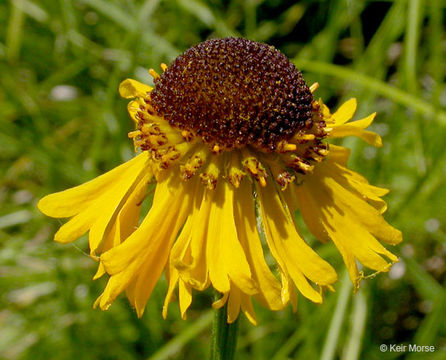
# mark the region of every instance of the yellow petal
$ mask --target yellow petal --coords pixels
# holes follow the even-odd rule
[[[265,225],[268,244],[272,252],[274,257],[280,257],[299,291],[306,297],[315,302],[322,303],[322,298],[319,292],[314,289],[307,281],[306,277],[318,284],[323,285],[331,284],[337,280],[337,275],[333,268],[316,254],[304,241],[297,232],[289,210],[285,209],[275,189],[270,185],[263,189],[258,189],[259,196],[261,203],[262,219]]]
[[[361,199],[365,200],[378,210],[381,214],[385,212],[387,208],[387,204],[380,198],[389,192],[390,190],[370,185],[366,179],[358,173],[354,172],[330,159],[329,158],[324,166],[327,166],[327,170],[330,169],[330,173],[337,182],[345,188],[351,189],[353,193]]]
[[[75,216],[62,226],[59,229],[55,234],[54,239],[57,242],[64,243],[68,243],[73,241],[77,239],[86,233],[91,227],[96,219],[97,213],[93,208],[88,210],[84,211],[79,214]]]
[[[329,135],[330,138],[340,138],[350,136],[355,136],[360,138],[367,143],[373,146],[380,147],[382,146],[382,140],[380,136],[375,133],[370,131],[364,130],[349,123],[350,124],[341,125],[333,128]]]
[[[152,87],[132,79],[127,79],[123,81],[122,81],[119,86],[119,92],[121,97],[129,99],[130,98],[140,97],[145,98],[153,89]]]
[[[370,126],[373,122],[376,116],[376,112],[371,114],[365,118],[351,122],[348,125],[363,129],[365,129]]]
[[[142,197],[140,193],[146,189],[148,181],[152,177],[152,173],[147,171],[146,167],[141,167],[139,171],[126,177],[125,181],[120,182],[114,190],[105,194],[100,201],[104,203],[99,206],[94,205],[98,217],[90,229],[89,238],[90,251],[93,256],[96,252],[96,250],[100,249],[111,231],[122,209],[128,201],[130,197],[133,197],[132,203],[135,203],[135,195]],[[125,233],[122,235],[129,235],[133,227],[137,224],[139,218],[135,211],[140,208],[135,206],[133,210],[129,215],[134,217],[123,219],[125,223],[120,223],[118,228],[115,227],[115,231],[118,230],[120,234],[116,233],[115,242],[120,242],[121,236],[121,228],[124,224],[122,231]]]
[[[136,281],[134,288],[134,303],[138,316],[142,316],[147,301],[166,263],[171,246],[190,209],[192,203],[193,193],[190,183],[184,184],[175,177],[171,184],[166,180],[158,184],[151,209],[139,228],[134,232],[120,245],[108,251],[101,255],[101,260],[108,274],[112,275],[101,297],[100,304],[101,308],[106,308],[113,302],[117,295],[125,289],[132,281]]]
[[[322,242],[328,242],[330,238],[324,227],[321,225],[319,217],[319,204],[315,200],[313,196],[309,193],[306,186],[299,186],[293,189],[297,200],[299,210],[302,217],[304,221],[308,228],[315,237]]]
[[[227,322],[229,323],[233,323],[237,318],[239,314],[241,305],[241,292],[236,286],[232,286],[231,289],[228,301],[227,316]]]
[[[254,281],[246,258],[238,238],[234,220],[234,193],[226,181],[220,181],[215,190],[215,200],[211,208],[207,244],[207,260],[209,268],[209,276],[214,288],[223,293],[230,291],[229,279],[233,281],[244,293],[250,294],[254,294],[258,292],[257,287]]]
[[[170,257],[170,263],[179,271],[181,279],[196,289],[201,291],[209,286],[208,270],[206,259],[206,243],[208,222],[212,199],[213,191],[209,192],[208,196],[203,196],[203,185],[197,182],[195,201],[192,211],[188,219],[172,249]]]
[[[275,238],[276,246],[282,249],[285,256],[290,262],[286,264],[288,269],[295,267],[297,271],[301,271],[307,278],[316,283],[322,285],[328,285],[337,281],[337,276],[335,270],[325,261],[317,255],[311,247],[307,245],[298,232],[294,223],[294,220],[288,209],[284,207],[277,192],[273,194],[261,195],[264,202],[265,214],[270,230]]]
[[[363,265],[377,271],[388,271],[391,264],[384,260],[380,255],[384,255],[392,261],[397,261],[396,257],[382,246],[373,235],[387,238],[386,242],[397,242],[401,240],[400,232],[387,224],[377,210],[337,183],[329,174],[325,174],[326,169],[321,165],[316,172],[308,178],[300,190],[311,195],[318,206],[314,209],[314,214],[320,221],[321,225],[336,245],[343,257],[349,272],[350,276],[356,287],[360,281],[355,259],[356,257]]]
[[[291,287],[290,289],[289,300],[292,307],[293,313],[296,313],[297,311],[297,305],[298,299],[296,287]],[[329,288],[330,288],[330,286],[326,286]]]
[[[147,181],[150,179],[148,174],[146,178],[145,176],[132,193],[127,201],[120,211],[112,229],[105,239],[102,251],[104,252],[118,245],[137,229],[142,201],[146,195],[147,185],[148,187]],[[96,279],[102,276],[106,272],[103,265],[100,261],[98,270],[93,279]]]
[[[98,306],[103,310],[108,310],[111,305],[118,295],[129,285],[133,278],[134,273],[137,271],[140,264],[134,262],[128,267],[126,272],[122,272],[110,277],[107,283],[106,287],[103,292],[98,298],[95,303],[94,307]]]
[[[168,283],[168,289],[165,298],[162,311],[162,315],[164,319],[166,319],[168,310],[169,303],[173,301],[174,299],[174,292],[179,279],[179,274],[177,269],[170,263],[169,262],[167,270],[166,271],[166,275]],[[134,294],[133,297],[134,299]]]
[[[109,187],[106,192],[98,193],[98,198],[91,202],[89,207],[85,209],[62,226],[55,235],[55,241],[63,243],[67,243],[75,240],[91,229],[89,240],[91,254],[94,255],[96,251],[104,239],[113,228],[116,217],[120,210],[139,183],[142,177],[146,176],[151,179],[151,174],[146,167],[146,156],[138,158],[139,162],[133,162],[133,165],[125,170],[121,177],[114,182],[112,187]]]
[[[110,190],[128,174],[127,170],[132,169],[130,172],[140,168],[142,163],[148,160],[148,153],[144,152],[131,160],[96,178],[88,182],[73,188],[60,192],[48,195],[41,199],[37,205],[40,211],[46,215],[51,217],[60,218],[71,217],[81,212],[86,209],[96,200],[102,195]]]
[[[188,284],[181,280],[179,282],[179,301],[181,316],[184,321],[186,318],[186,312],[192,302],[192,287]]]
[[[332,116],[332,119],[336,125],[344,124],[352,118],[356,110],[357,106],[357,101],[355,98],[351,98],[343,104],[341,106]]]
[[[137,114],[139,110],[140,112],[140,104],[137,100],[133,100],[128,103],[127,108],[129,114],[132,120],[137,124],[138,124],[140,120],[137,118]]]
[[[331,189],[332,192],[336,194],[334,200],[336,205],[345,213],[345,217],[351,217],[355,223],[360,224],[372,234],[383,241],[389,244],[396,245],[402,241],[402,235],[400,231],[394,228],[386,222],[379,211],[344,188],[332,178],[326,178],[325,181],[326,186]]]
[[[344,166],[347,166],[348,161],[351,151],[350,149],[344,147],[331,144],[329,146],[329,158]]]
[[[223,293],[223,296],[219,299],[213,302],[212,307],[215,309],[219,309],[225,305],[229,297],[229,292]]]
[[[280,310],[286,305],[282,303],[281,296],[281,285],[272,273],[265,260],[261,243],[256,226],[255,212],[250,185],[246,182],[242,182],[240,187],[235,194],[235,212],[234,214],[237,233],[244,250],[254,278],[258,284],[259,290],[259,294],[255,296],[260,303],[271,310]]]
[[[102,263],[99,262],[97,271],[96,272],[94,276],[93,275],[93,280],[96,280],[103,276],[105,274],[105,270],[102,264]]]
[[[242,293],[241,296],[241,308],[243,312],[248,319],[253,325],[257,325],[257,320],[250,296]]]

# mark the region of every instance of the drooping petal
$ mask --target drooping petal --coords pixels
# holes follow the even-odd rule
[[[175,265],[180,262],[186,259],[190,261],[190,242],[194,216],[193,215],[197,208],[193,206],[192,215],[188,217],[177,239],[170,252],[169,262],[166,271],[168,282],[168,288],[163,307],[162,315],[166,319],[169,303],[173,301],[174,297],[174,292],[179,281],[179,271]]]
[[[71,217],[85,210],[102,195],[110,191],[127,176],[132,173],[137,173],[146,162],[148,158],[147,152],[144,152],[129,161],[94,179],[83,184],[67,190],[52,194],[46,196],[39,201],[37,205],[41,212],[48,216],[56,218],[64,218]]]
[[[170,257],[170,261],[173,265],[179,271],[181,279],[197,290],[202,291],[209,286],[208,266],[206,256],[206,250],[207,246],[206,242],[209,218],[210,213],[213,202],[213,191],[205,190],[203,193],[201,184],[199,184],[199,188],[197,189],[196,202],[186,224],[172,249]]]
[[[364,199],[377,209],[381,214],[385,212],[387,208],[387,203],[380,198],[387,194],[390,190],[370,185],[364,177],[357,173],[333,161],[327,160],[327,170],[330,169],[330,173],[342,187],[351,189],[359,198]]]
[[[186,312],[192,302],[192,288],[191,286],[180,279],[179,284],[179,303],[181,315],[181,316],[184,321],[186,318]]]
[[[235,222],[238,236],[242,245],[251,269],[253,276],[259,287],[259,294],[255,295],[256,299],[264,306],[273,310],[281,310],[286,304],[282,303],[281,294],[281,285],[272,273],[267,264],[264,255],[256,224],[254,203],[250,186],[247,182],[243,182],[240,187],[235,193]]]
[[[250,322],[254,325],[258,324],[255,312],[253,306],[251,298],[252,297],[243,293],[241,295],[241,307],[242,311]]]
[[[257,325],[257,320],[251,299],[251,295],[247,295],[242,291],[231,281],[230,287],[230,291],[226,293],[218,300],[213,303],[213,308],[218,309],[222,307],[227,303],[227,322],[230,324],[235,322],[239,315],[241,309],[247,318],[253,325]]]
[[[231,280],[245,293],[250,294],[254,294],[258,292],[257,286],[253,280],[250,268],[238,238],[234,218],[234,192],[225,181],[218,183],[215,193],[214,201],[211,208],[207,244],[207,260],[209,268],[209,277],[214,287],[221,293],[227,293],[230,289],[230,284],[229,280]]]
[[[270,183],[266,188],[258,189],[261,207],[263,221],[265,226],[268,244],[275,258],[280,257],[296,286],[303,295],[313,301],[318,303],[322,302],[321,294],[317,291],[308,283],[307,278],[319,285],[329,285],[333,283],[337,280],[337,275],[333,268],[325,261],[321,258],[306,244],[297,231],[292,217],[288,209],[283,206],[285,205],[281,200],[277,192]]]
[[[139,214],[140,206],[135,205],[135,201],[144,196],[148,183],[152,177],[152,173],[143,168],[134,181],[126,184],[124,182],[118,187],[108,196],[103,200],[109,205],[103,209],[99,217],[92,226],[89,235],[90,252],[94,255],[98,249],[100,250],[118,216],[122,214],[118,230],[120,239],[125,239],[134,230],[139,218]],[[123,208],[127,205],[126,211],[122,212]]]
[[[317,203],[312,195],[305,191],[296,191],[290,187],[290,190],[287,194],[290,198],[289,202],[295,200],[295,207],[299,212],[308,228],[314,236],[322,242],[328,242],[330,238],[324,227],[321,226],[320,219],[320,213],[319,204]]]
[[[318,232],[326,232],[333,241],[342,255],[348,269],[351,278],[356,288],[360,279],[355,259],[359,260],[363,265],[377,271],[388,271],[391,264],[384,260],[381,255],[385,256],[392,261],[397,261],[396,257],[386,249],[376,240],[375,236],[388,243],[395,244],[401,241],[401,233],[389,225],[382,217],[379,211],[351,191],[340,185],[335,179],[330,171],[330,160],[316,169],[301,186],[296,187],[296,194],[298,199],[311,198],[314,205],[310,210],[305,207],[306,203],[301,203],[300,209],[303,215],[304,220],[311,216],[318,218],[320,223],[313,222],[311,226],[319,226]]]
[[[237,318],[239,314],[241,305],[241,292],[236,286],[232,286],[231,289],[228,300],[227,315],[227,322],[229,323],[233,323]]]
[[[179,280],[179,276],[178,269],[177,271],[170,262],[166,268],[166,276],[168,285],[168,289],[165,297],[162,311],[162,315],[165,320],[168,314],[168,308],[170,303],[176,298],[174,293]],[[132,286],[132,291],[127,290],[127,296],[134,307],[134,290]]]
[[[137,114],[139,110],[140,112],[140,102],[136,100],[133,100],[128,103],[127,108],[129,114],[132,120],[137,124],[138,124],[140,120],[138,119]],[[137,148],[135,145],[135,152]]]
[[[347,166],[348,160],[350,156],[351,150],[347,148],[331,144],[329,146],[329,158],[341,165],[343,166]]]
[[[112,228],[119,212],[129,197],[145,175],[151,176],[150,170],[147,167],[146,157],[137,157],[139,161],[133,163],[133,166],[128,168],[122,175],[122,178],[111,187],[90,204],[90,206],[75,216],[61,227],[55,235],[55,241],[63,243],[67,243],[75,240],[81,236],[90,229],[89,242],[91,255],[95,255],[97,249],[102,245],[103,241]]]
[[[137,228],[139,220],[141,207],[143,200],[146,195],[148,184],[151,178],[151,173],[147,173],[139,183],[129,197],[120,211],[114,224],[104,241],[101,251],[104,252],[118,245],[134,232]],[[105,272],[103,264],[99,262],[98,270],[93,278],[95,280],[102,276]]]
[[[324,183],[335,194],[335,203],[345,215],[353,219],[356,223],[361,225],[365,228],[372,234],[381,240],[392,245],[396,245],[402,241],[402,235],[400,231],[391,226],[385,221],[380,212],[365,201],[361,199],[347,189],[343,187],[331,177],[326,177]]]
[[[111,276],[105,290],[100,297],[99,304],[102,309],[106,309],[123,290],[134,281],[134,293],[130,296],[134,299],[134,303],[138,316],[142,316],[147,301],[166,263],[171,246],[180,228],[183,224],[191,207],[193,197],[193,193],[190,182],[185,184],[175,177],[171,179],[162,181],[157,185],[152,208],[138,229],[120,245],[108,251],[101,255],[101,260],[107,272]]]

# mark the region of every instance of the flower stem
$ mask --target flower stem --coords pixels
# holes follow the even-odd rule
[[[223,307],[215,310],[213,324],[211,346],[211,353],[210,360],[230,360],[234,359],[235,350],[236,348],[238,328],[238,318],[234,323],[228,324],[227,319],[227,302]]]

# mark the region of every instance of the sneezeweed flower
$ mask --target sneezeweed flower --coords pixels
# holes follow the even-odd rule
[[[373,146],[381,146],[381,137],[365,129],[374,121],[375,113],[358,121],[351,121],[356,109],[356,99],[348,100],[333,114],[321,100],[312,99],[318,84],[308,87],[297,69],[283,54],[271,46],[243,39],[227,38],[206,41],[187,50],[168,67],[162,63],[162,75],[150,70],[155,82],[154,88],[130,79],[123,81],[119,89],[122,97],[132,99],[127,108],[137,128],[129,134],[139,155],[105,174],[83,185],[45,197],[37,204],[43,213],[56,218],[72,218],[55,233],[55,240],[64,243],[73,241],[88,231],[91,256],[100,260],[96,277],[108,273],[108,285],[95,304],[106,310],[124,290],[138,316],[142,316],[147,302],[160,275],[165,271],[169,284],[163,311],[164,316],[178,289],[179,306],[183,319],[192,300],[193,290],[201,291],[211,286],[222,295],[213,307],[228,306],[228,323],[234,322],[241,310],[252,323],[256,323],[251,297],[270,310],[282,310],[289,302],[295,310],[297,303],[297,291],[315,303],[322,303],[323,288],[331,289],[337,278],[336,271],[305,242],[296,226],[294,216],[297,211],[315,237],[322,241],[333,241],[343,258],[356,289],[363,275],[358,270],[357,262],[377,272],[386,272],[397,258],[377,240],[393,246],[401,241],[401,233],[382,219],[387,204],[380,198],[389,191],[370,185],[365,178],[347,167],[349,149],[327,143],[329,139],[356,136]],[[140,209],[149,187],[156,183],[151,209],[139,225]],[[265,261],[265,250],[273,256],[274,264]]]

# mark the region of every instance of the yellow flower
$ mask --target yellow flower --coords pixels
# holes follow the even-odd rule
[[[207,41],[189,49],[168,67],[162,63],[163,75],[150,70],[155,82],[154,88],[129,79],[120,84],[120,96],[132,99],[127,108],[137,128],[129,134],[140,154],[130,161],[83,185],[45,197],[37,204],[43,213],[56,218],[72,218],[55,233],[55,240],[64,243],[73,241],[88,231],[91,256],[99,259],[98,277],[106,273],[110,276],[107,286],[95,304],[106,310],[123,290],[139,316],[142,315],[153,288],[164,270],[169,284],[163,311],[164,317],[177,289],[180,309],[183,319],[191,303],[193,290],[201,291],[211,286],[223,295],[213,307],[228,305],[228,322],[234,322],[241,310],[252,323],[256,323],[251,297],[270,310],[282,310],[289,302],[295,310],[297,303],[297,291],[315,303],[322,303],[323,288],[331,289],[337,278],[336,271],[305,242],[295,224],[295,211],[299,212],[311,232],[321,241],[333,241],[343,258],[356,289],[362,276],[358,271],[357,262],[377,272],[387,271],[397,259],[377,239],[393,246],[402,240],[401,233],[389,225],[382,216],[387,204],[380,198],[389,191],[370,185],[365,178],[346,167],[350,151],[343,147],[328,144],[326,139],[356,135],[373,146],[381,146],[381,137],[365,129],[373,122],[375,114],[349,123],[356,109],[356,99],[350,99],[332,114],[321,100],[312,100],[318,85],[307,87],[300,73],[282,53],[270,46],[243,39],[230,38]],[[139,225],[141,203],[156,180],[156,186],[150,211]],[[265,251],[271,253],[273,261],[265,261]]]

